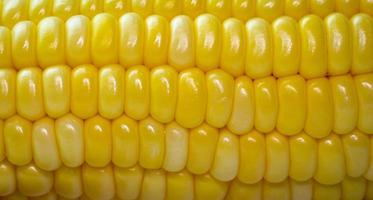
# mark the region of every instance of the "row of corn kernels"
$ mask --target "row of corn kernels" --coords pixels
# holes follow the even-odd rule
[[[174,122],[167,124],[162,124],[151,118],[147,118],[138,122],[126,116],[121,117],[111,122],[99,116],[94,117],[84,121],[70,114],[56,120],[45,118],[32,123],[18,116],[14,116],[0,123],[1,138],[0,143],[0,160],[6,159],[15,166],[23,166],[33,161],[35,165],[44,170],[51,171],[58,169],[62,164],[71,167],[78,167],[85,163],[93,167],[103,167],[111,163],[119,167],[129,167],[137,164],[146,169],[163,169],[169,172],[174,172],[186,169],[193,174],[200,174],[209,173],[219,181],[230,181],[237,177],[241,181],[245,183],[255,183],[263,179],[269,182],[276,183],[281,182],[289,177],[298,181],[304,181],[313,178],[320,183],[330,185],[340,183],[346,175],[353,177],[364,177],[373,182],[373,137],[356,130],[344,135],[333,134],[321,139],[315,139],[303,133],[288,137],[282,135],[276,131],[266,134],[262,134],[255,130],[241,136],[237,136],[226,129],[217,129],[205,124],[193,129],[188,130]]]
[[[117,17],[131,11],[138,13],[144,17],[154,14],[158,14],[170,19],[175,16],[183,14],[193,18],[200,14],[206,13],[210,13],[217,16],[221,20],[233,17],[245,21],[256,16],[272,21],[276,18],[284,15],[299,19],[308,14],[314,14],[323,17],[329,14],[337,11],[349,17],[357,13],[362,13],[373,14],[373,3],[368,0],[355,0],[351,1],[345,0],[324,0],[320,1],[314,0],[186,0],[182,1],[178,0],[5,0],[0,2],[0,22],[6,26],[11,27],[16,23],[23,20],[30,20],[34,22],[38,22],[43,18],[50,16],[55,16],[65,20],[69,17],[74,15],[81,14],[90,17],[102,12],[110,13]]]
[[[348,73],[357,74],[373,72],[373,60],[371,56],[373,52],[373,17],[363,14],[356,15],[349,20],[343,14],[331,14],[325,20],[313,15],[306,16],[298,22],[288,17],[282,17],[275,20],[272,25],[263,19],[257,18],[248,21],[245,25],[237,19],[228,19],[221,23],[218,18],[208,14],[200,15],[193,21],[185,16],[178,16],[169,22],[164,18],[156,15],[148,17],[144,20],[137,14],[133,13],[125,14],[118,21],[111,15],[106,13],[95,16],[91,21],[86,16],[74,16],[68,19],[66,23],[56,17],[46,17],[37,25],[29,21],[23,21],[14,26],[12,31],[5,27],[0,27],[0,68],[6,68],[13,67],[17,69],[39,66],[43,68],[59,64],[67,64],[73,67],[83,64],[93,64],[98,67],[110,64],[120,64],[126,67],[143,64],[148,67],[153,67],[168,64],[180,71],[187,68],[197,67],[205,71],[220,68],[236,77],[245,74],[251,78],[259,78],[272,75],[279,77],[294,75],[298,73],[307,79]]]
[[[245,199],[260,200],[300,200],[309,200],[313,199],[318,200],[359,200],[364,198],[368,200],[373,199],[373,182],[367,180],[361,177],[353,178],[346,176],[341,183],[333,185],[325,185],[313,180],[301,181],[301,182],[291,179],[287,179],[279,183],[271,183],[264,180],[254,184],[245,184],[236,179],[229,182],[222,182],[215,179],[210,174],[197,175],[193,175],[184,170],[177,172],[168,173],[163,170],[147,170],[137,166],[129,168],[122,168],[109,165],[103,168],[93,168],[87,165],[77,168],[70,168],[62,166],[57,170],[53,172],[44,171],[33,164],[29,164],[21,167],[14,167],[9,163],[5,161],[0,162],[0,197],[10,200],[12,196],[16,199],[27,199],[22,195],[31,197],[31,199],[39,199],[48,200],[57,199],[58,194],[60,198],[75,199],[97,199],[104,200],[116,199],[127,200],[131,199],[168,200],[178,200],[182,199],[189,200],[193,199],[204,200],[219,200],[223,199],[232,200],[241,200]]]
[[[66,66],[58,65],[41,70],[37,68],[25,68],[17,72],[12,69],[0,69],[0,118],[5,119],[17,113],[28,120],[37,120],[46,115],[53,118],[60,117],[70,112],[82,119],[86,119],[94,116],[98,113],[108,119],[114,119],[124,114],[136,120],[145,119],[148,115],[165,124],[174,120],[185,128],[193,128],[205,121],[209,125],[219,128],[226,127],[236,134],[245,134],[255,127],[258,131],[267,133],[276,129],[284,135],[295,135],[303,130],[314,138],[321,138],[329,135],[332,131],[339,134],[345,134],[351,132],[356,127],[361,131],[368,134],[373,134],[373,73],[363,74],[355,76],[345,75],[305,80],[299,75],[289,76],[280,78],[268,77],[252,80],[245,76],[235,78],[220,69],[212,70],[206,73],[197,68],[186,69],[178,73],[170,66],[162,66],[151,69],[141,66],[136,66],[126,69],[119,65],[109,65],[98,69],[91,65],[82,65],[71,69]]]

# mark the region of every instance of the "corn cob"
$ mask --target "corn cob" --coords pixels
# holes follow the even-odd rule
[[[373,106],[373,65],[371,57],[373,50],[373,21],[371,17],[371,4],[368,0],[350,1],[340,0],[310,1],[280,0],[218,0],[196,1],[156,0],[152,1],[128,0],[52,0],[0,0],[0,104],[0,199],[322,199],[373,199]]]
[[[184,14],[193,18],[204,13],[209,13],[217,16],[221,21],[231,17],[244,21],[257,16],[271,21],[283,15],[286,15],[298,19],[308,14],[314,14],[323,17],[336,11],[350,17],[357,13],[362,13],[373,14],[373,3],[368,0],[356,0],[352,1],[342,0],[326,0],[322,1],[312,0],[237,0],[232,1],[226,0],[185,0],[183,1],[173,0],[80,0],[76,1],[72,0],[3,0],[0,7],[0,11],[1,15],[0,20],[6,26],[11,27],[16,23],[23,20],[29,20],[34,22],[38,22],[43,18],[49,16],[55,16],[65,20],[71,16],[81,14],[91,18],[98,14],[103,12],[110,13],[117,17],[131,11],[138,13],[144,17],[154,14],[158,14],[170,19],[177,15]]]

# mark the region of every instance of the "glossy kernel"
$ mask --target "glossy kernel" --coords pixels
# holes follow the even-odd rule
[[[372,125],[373,117],[373,73],[369,73],[371,74],[367,74],[356,76],[354,78],[357,93],[358,101],[358,110],[359,110],[357,126],[359,129],[365,133],[372,134],[373,132],[373,123]]]
[[[289,146],[287,138],[277,132],[273,132],[266,136],[266,169],[264,177],[266,181],[273,183],[279,183],[283,181],[288,177],[290,161],[289,150]]]
[[[18,190],[23,194],[27,196],[40,196],[46,194],[52,189],[53,185],[53,174],[54,173],[45,171],[37,167],[33,164],[29,164],[24,166],[18,167],[16,171],[17,185]]]
[[[5,119],[13,115],[16,111],[16,77],[17,75],[15,70],[9,69],[1,69],[0,72],[0,117],[1,119]]]

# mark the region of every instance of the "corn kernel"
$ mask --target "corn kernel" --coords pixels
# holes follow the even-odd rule
[[[301,18],[309,13],[309,9],[308,0],[286,0],[285,3],[284,7],[284,11],[285,15],[289,16],[297,20],[300,20]]]
[[[56,136],[59,153],[61,157],[63,164],[69,167],[77,167],[81,165],[84,161],[84,134],[83,136],[84,127],[83,120],[71,114],[68,114],[60,118],[55,121],[55,126]]]
[[[42,19],[39,23],[37,27],[36,40],[36,48],[38,63],[41,68],[45,68],[52,65],[65,64],[65,38],[64,23],[60,18],[53,16],[54,17],[49,17]]]
[[[356,14],[361,10],[359,1],[355,1],[341,0],[336,0],[336,9],[339,13],[340,12],[348,17],[351,17]]]
[[[322,200],[326,199],[331,200],[337,200],[341,199],[342,195],[341,185],[340,184],[330,185],[325,185],[315,182],[314,187],[313,199],[318,200]]]
[[[37,55],[38,49],[37,51],[36,27],[34,24],[28,21],[24,21],[16,24],[13,28],[11,32],[11,52],[13,64],[16,69],[20,69],[28,67],[34,67],[38,66],[37,59]]]
[[[109,165],[103,168],[93,168],[88,165],[84,164],[82,168],[82,179],[84,191],[84,193],[88,198],[93,199],[98,199],[109,200],[113,198],[115,194],[115,192],[114,177],[112,167]]]
[[[1,15],[1,20],[4,25],[8,27],[12,27],[18,22],[22,20],[25,20],[27,15],[27,0],[4,0],[3,4],[4,4]]]
[[[117,18],[121,16],[125,13],[129,11],[130,7],[130,1],[128,0],[104,0],[103,5],[104,3],[103,8],[104,12],[105,12],[109,13],[113,15]]]
[[[6,156],[9,162],[15,165],[19,166],[27,164],[31,162],[32,158],[32,153],[31,134],[32,124],[28,121],[19,116],[15,115],[5,121],[4,126],[3,133],[5,148]]]
[[[121,116],[112,122],[112,161],[116,166],[123,167],[129,167],[133,166],[137,163],[139,154],[139,143],[138,126],[136,122],[132,119],[126,116]]]
[[[373,123],[372,125],[373,117],[373,73],[369,74],[367,74],[356,76],[354,78],[357,93],[358,101],[358,108],[359,110],[357,126],[359,129],[365,133],[369,134],[373,134]]]
[[[113,64],[117,63],[118,57],[118,28],[116,19],[111,15],[107,13],[102,13],[95,16],[92,20],[92,31],[91,49],[92,61],[94,65],[100,67],[106,65]]]
[[[152,14],[153,10],[153,8],[154,0],[131,0],[132,13],[133,12],[138,13],[141,17],[145,18],[151,14]]]
[[[346,176],[342,183],[341,182],[342,192],[342,199],[364,199],[365,192],[366,188],[366,181],[363,177],[353,178]]]
[[[29,3],[28,16],[30,20],[31,21],[36,24],[42,19],[46,17],[51,15],[51,10],[53,1],[45,0],[29,0]]]
[[[2,161],[1,163],[0,161],[0,196],[6,196],[11,194],[15,192],[16,188],[16,183],[15,170],[14,166],[10,163],[6,161]]]
[[[143,63],[144,31],[144,22],[140,15],[136,13],[128,13],[121,16],[118,23],[119,28],[118,32],[119,44],[118,50],[119,62],[122,65],[127,68],[135,65],[139,65]]]
[[[45,171],[37,167],[33,164],[27,164],[29,165],[22,166],[17,168],[16,171],[17,187],[20,192],[25,195],[30,196],[40,196],[46,194],[52,189],[53,185],[53,173],[51,172]]]
[[[54,121],[49,118],[44,118],[37,121],[33,124],[32,135],[32,142],[33,158],[35,165],[44,170],[49,171],[53,171],[59,168],[61,164],[61,160],[60,160],[58,148],[56,140],[55,131]]]
[[[188,152],[189,138],[188,130],[179,125],[175,122],[172,122],[165,127],[165,155],[163,165],[163,169],[170,172],[177,172],[183,169],[186,165]]]
[[[299,182],[294,180],[290,180],[291,195],[291,199],[298,199],[307,200],[311,200],[313,195],[313,180],[311,179],[307,181]]]
[[[284,4],[285,1],[271,0],[257,0],[256,3],[256,12],[257,16],[271,22],[276,18],[282,15],[283,14]]]
[[[65,53],[67,62],[71,67],[75,67],[83,64],[90,63],[91,59],[91,51],[90,47],[91,33],[91,23],[87,17],[82,15],[73,16],[66,21],[65,26],[65,47],[67,51]]]
[[[143,180],[142,185],[141,194],[139,199],[144,200],[161,200],[165,198],[166,192],[166,176],[163,170],[148,170],[146,171],[145,171]]]
[[[8,28],[4,27],[0,27],[0,68],[12,68],[13,66],[11,51],[12,51],[11,36],[11,32]]]
[[[310,0],[310,2],[309,4],[311,12],[323,18],[328,15],[328,14],[333,12],[335,9],[335,0]]]
[[[206,6],[205,4],[206,10],[206,12],[212,14],[222,21],[226,19],[231,16],[231,10],[232,2],[229,0],[206,0]]]
[[[254,0],[233,0],[232,11],[232,13],[233,17],[238,19],[242,21],[246,21],[251,18],[255,16],[255,5],[256,1]]]
[[[217,199],[224,199],[227,193],[228,189],[228,183],[226,182],[222,182],[218,181],[206,173],[205,175],[199,175],[195,177],[195,198],[196,200]]]
[[[279,183],[285,181],[288,176],[289,170],[290,161],[289,150],[289,146],[287,138],[277,132],[274,132],[267,135],[265,140],[267,141],[265,146],[266,150],[266,170],[264,176],[265,180],[272,183]],[[270,194],[272,192],[269,192],[269,196]]]
[[[186,14],[192,18],[195,18],[199,15],[205,12],[205,6],[206,0],[183,0],[183,14]]]
[[[154,0],[153,10],[154,14],[162,15],[163,16],[168,20],[170,20],[174,17],[181,13],[182,5],[182,1],[176,0]]]
[[[254,130],[254,131],[240,137],[240,145],[239,149],[240,151],[240,158],[238,175],[238,179],[242,182],[246,184],[251,184],[258,183],[264,176],[265,171],[266,167],[266,157],[265,140],[264,136],[260,133]]]
[[[143,180],[143,173],[144,173],[142,168],[138,166],[134,166],[136,167],[128,168],[123,168],[115,167],[114,170],[114,174],[116,189],[116,195],[121,199],[137,199],[139,196],[141,191],[141,187]]]
[[[83,15],[89,17],[87,18],[91,18],[94,16],[98,13],[102,12],[103,10],[103,1],[101,0],[80,0],[80,13]]]
[[[291,193],[288,180],[284,180],[283,182],[277,183],[264,182],[263,187],[263,200],[286,200],[290,199]]]
[[[93,167],[103,167],[108,165],[112,159],[112,141],[111,128],[110,121],[100,116],[96,116],[85,121],[84,128],[85,161],[89,165]]]
[[[62,166],[57,170],[55,172],[54,179],[54,188],[57,194],[62,197],[72,199],[77,198],[81,196],[83,192],[82,177],[80,168],[70,168],[63,166]]]
[[[16,71],[12,69],[1,69],[0,72],[0,117],[1,119],[5,119],[15,114],[16,110]]]
[[[369,139],[370,143],[369,154],[369,160],[368,167],[364,175],[364,176],[367,180],[372,181],[373,179],[373,137],[370,137]]]
[[[183,171],[179,172],[167,174],[167,186],[166,199],[190,200],[194,199],[194,180],[192,175],[187,171]]]
[[[261,200],[262,198],[262,184],[261,182],[254,184],[245,184],[236,179],[231,183],[227,196],[226,197],[227,200],[240,200],[244,199],[257,200]]]

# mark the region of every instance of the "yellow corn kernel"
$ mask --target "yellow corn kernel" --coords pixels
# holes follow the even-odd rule
[[[21,193],[27,196],[40,196],[48,193],[53,187],[53,172],[44,171],[33,164],[29,164],[27,165],[18,167],[16,170],[17,188]]]
[[[150,169],[157,169],[161,168],[164,160],[165,144],[164,125],[156,121],[151,118],[143,119],[139,124],[139,139],[140,143],[139,163],[143,168]]]
[[[271,28],[268,22],[263,19],[257,18],[249,20],[246,24],[246,64],[245,69],[246,75],[252,78],[259,78],[263,77],[268,76],[272,73],[273,63],[272,48],[272,41]]]
[[[86,163],[93,167],[103,167],[109,164],[112,158],[111,154],[112,152],[112,147],[111,124],[109,123],[111,122],[100,116],[96,116],[85,121],[84,126],[84,133],[85,155],[85,159]]]
[[[27,16],[27,0],[5,0],[2,2],[3,6],[1,16],[1,22],[7,27],[12,27],[18,22],[22,20],[25,20]]]
[[[0,27],[0,68],[12,68],[13,66],[11,51],[12,51],[11,36],[11,32],[8,28],[4,27]]]
[[[1,119],[5,119],[13,115],[16,111],[16,71],[12,69],[1,69],[0,72],[0,117]]]
[[[358,101],[354,81],[350,75],[343,76],[337,76],[329,78],[332,93],[334,109],[334,126],[333,130],[339,134],[345,134],[351,132],[355,127],[357,123],[358,119]]]
[[[297,181],[306,181],[310,179],[314,176],[316,170],[317,164],[317,142],[311,137],[304,133],[300,133],[300,134],[293,136],[289,139],[289,152],[290,159],[289,176],[293,179]]]
[[[42,77],[42,71],[38,68],[25,68],[17,73],[16,94],[16,104],[17,112],[22,116],[30,120],[35,120],[41,118],[44,114],[43,98]]]
[[[354,178],[362,176],[367,171],[369,163],[370,146],[370,142],[369,137],[365,134],[356,130],[346,135],[342,135],[342,139],[344,155],[346,164],[346,174],[349,176]]]
[[[103,5],[104,3],[103,8],[104,12],[110,13],[111,14],[117,18],[121,17],[124,13],[128,12],[130,8],[130,0],[104,0]]]
[[[168,53],[169,39],[169,25],[167,19],[161,16],[157,15],[153,15],[146,18],[145,22],[144,55],[144,64],[148,67],[153,67],[168,63],[167,62]]]
[[[194,24],[194,36],[195,42],[196,66],[204,71],[208,71],[218,67],[220,61],[221,51],[221,37],[222,39],[221,30],[221,24],[218,18],[213,15],[209,14],[202,14],[195,19]]]
[[[101,116],[109,119],[113,119],[119,117],[123,113],[124,109],[124,93],[125,84],[124,86],[125,78],[125,72],[123,67],[119,65],[109,65],[100,69],[98,76],[99,81],[98,100],[98,110]]]
[[[59,117],[69,112],[70,108],[70,76],[71,72],[68,66],[62,65],[58,65],[56,66],[50,67],[44,70],[43,71],[43,78],[42,82],[43,86],[43,99],[45,111],[49,116],[54,118]]]
[[[48,171],[52,171],[57,169],[61,166],[61,161],[59,155],[58,146],[56,141],[54,121],[49,118],[44,118],[37,121],[33,124],[32,135],[32,142],[33,158],[35,165],[44,170]]]
[[[257,16],[271,22],[275,19],[283,14],[284,5],[284,1],[272,0],[257,0],[256,3],[256,12]]]
[[[291,199],[293,199],[312,200],[313,190],[313,180],[311,179],[307,181],[299,182],[294,180],[290,180],[291,195]]]
[[[373,134],[373,126],[372,122],[373,118],[373,73],[369,73],[371,74],[367,74],[356,76],[354,78],[357,93],[358,101],[358,105],[359,110],[357,126],[360,130],[364,132],[364,133]]]
[[[175,122],[172,122],[165,127],[165,155],[163,165],[163,169],[170,172],[177,172],[183,169],[186,165],[188,152],[189,138],[188,130],[179,125]],[[180,198],[175,198],[178,199]]]
[[[255,107],[255,114],[254,118],[255,122],[255,127],[258,131],[267,133],[272,131],[275,127],[277,122],[278,110],[279,105],[278,104],[278,98],[276,80],[274,77],[266,77],[268,78],[257,79],[254,81]]]
[[[202,124],[202,125],[196,128],[191,130],[189,138],[189,142],[187,168],[191,173],[196,174],[203,174],[207,172],[211,168],[214,158],[215,151],[218,140],[219,135],[218,130],[206,124]]]
[[[291,193],[289,185],[289,181],[287,179],[282,182],[278,183],[273,183],[265,181],[263,185],[263,200],[286,200],[290,199],[291,195]]]
[[[192,68],[183,71],[179,73],[178,84],[178,95],[176,107],[175,120],[181,125],[186,128],[192,128],[196,127],[202,123],[205,118],[206,109],[207,105],[207,91],[204,73],[200,69]]]
[[[136,199],[140,196],[141,187],[143,179],[143,168],[140,167],[136,165],[137,166],[135,166],[131,168],[123,168],[115,167],[114,170],[114,174],[116,189],[116,196],[120,198],[121,199]]]
[[[218,69],[219,70],[214,70],[207,72],[206,77],[207,99],[206,119],[205,119],[207,123],[215,127],[220,128],[224,127],[227,123],[230,117],[232,108],[234,88],[234,81],[232,77],[227,73],[223,71]]]
[[[72,67],[92,62],[91,61],[91,51],[90,47],[91,33],[91,23],[87,17],[82,15],[76,15],[78,16],[73,16],[68,19],[65,24],[65,45],[66,50],[65,54],[67,63]]]
[[[144,31],[144,22],[140,15],[136,13],[128,13],[121,16],[118,22],[119,29],[118,27],[118,35],[119,45],[118,49],[119,63],[123,66],[127,68],[135,65],[139,65],[143,63]]]
[[[183,14],[185,14],[192,18],[196,18],[199,15],[205,12],[205,6],[206,0],[183,0]]]
[[[101,0],[80,0],[80,12],[81,14],[90,18],[91,18],[97,14],[103,11],[103,1]]]
[[[54,1],[44,0],[29,0],[28,11],[28,16],[29,20],[36,24],[42,19],[46,17],[51,15],[51,10],[53,2]]]
[[[229,0],[206,0],[206,6],[205,4],[206,10],[206,12],[212,14],[222,21],[230,17],[231,15],[231,7],[232,2]]]
[[[142,185],[141,194],[139,199],[144,200],[162,200],[165,198],[166,192],[166,175],[164,171],[162,170],[148,170],[146,171],[145,171],[143,180]]]
[[[253,184],[259,182],[263,178],[265,171],[266,167],[266,163],[265,140],[263,134],[262,134],[254,130],[246,135],[240,137],[240,148],[239,146],[240,154],[240,158],[238,175],[238,179],[242,182],[246,184]]]
[[[220,66],[223,70],[236,77],[243,74],[245,66],[246,45],[246,41],[245,30],[243,23],[237,19],[231,18],[224,21],[222,25],[222,49],[220,62]]]
[[[123,167],[129,167],[133,166],[137,163],[139,154],[139,144],[138,127],[136,121],[126,116],[122,116],[113,121],[112,126],[112,161],[116,166]]]
[[[57,170],[55,171],[54,178],[54,189],[58,195],[63,197],[66,198],[72,199],[80,197],[82,195],[83,191],[82,181],[82,177],[80,168],[70,168],[63,166],[62,166]]]
[[[272,23],[273,47],[273,75],[277,77],[281,77],[285,76],[294,75],[298,73],[298,69],[300,62],[300,40],[298,32],[298,26],[297,22],[293,19],[289,17],[281,17],[277,19]]]
[[[6,161],[2,161],[1,163],[0,161],[0,196],[2,197],[14,193],[16,189],[16,182],[15,171],[14,166],[10,163]]]
[[[118,57],[118,28],[116,19],[110,14],[106,13],[102,13],[95,16],[92,20],[92,33],[91,31],[92,36],[91,49],[92,61],[95,66],[102,66],[117,63]]]
[[[181,15],[182,16],[177,16],[171,20],[170,25],[170,34],[168,56],[168,63],[177,70],[182,70],[188,68],[194,67],[195,63],[195,50],[193,26],[193,22],[189,17]]]
[[[186,200],[190,200],[194,199],[194,180],[192,175],[186,170],[178,172],[167,174],[167,186],[166,199],[173,200],[171,199]]]
[[[55,121],[55,126],[56,136],[59,153],[61,157],[63,164],[69,167],[77,167],[81,165],[84,161],[84,134],[83,136],[84,127],[83,120],[71,114],[68,114],[60,118]]]
[[[84,193],[88,198],[93,199],[99,199],[108,200],[113,198],[115,194],[115,190],[114,177],[113,171],[111,165],[109,165],[103,168],[93,168],[86,164],[82,166],[82,179],[84,191]]]
[[[237,179],[235,179],[230,185],[230,187],[228,193],[226,197],[227,200],[240,200],[244,199],[257,200],[261,200],[262,198],[262,184],[261,182],[254,184],[245,184],[241,182]]]
[[[154,14],[160,15],[164,16],[167,20],[170,20],[181,13],[182,5],[182,1],[178,0],[154,0],[153,10]]]
[[[146,67],[142,66],[135,66],[130,68],[126,71],[125,84],[125,96],[124,105],[125,113],[130,117],[136,120],[144,119],[148,115],[149,111],[150,103],[150,88],[149,71]]]
[[[255,16],[255,0],[233,0],[232,11],[232,13],[233,17],[238,19],[242,21],[246,21],[251,18]]]
[[[326,136],[330,134],[330,133],[333,128],[333,98],[329,81],[325,78],[320,78],[307,81],[307,99],[306,103],[307,105],[305,126],[304,129],[306,133],[315,138],[321,138]]]
[[[9,162],[13,164],[18,166],[28,164],[32,159],[32,154],[31,135],[32,123],[16,115],[5,121],[4,126],[3,133],[5,148],[6,156]]]
[[[353,178],[346,176],[341,184],[342,190],[342,199],[364,199],[365,192],[366,188],[366,181],[363,177]]]
[[[371,57],[373,50],[373,21],[372,17],[365,14],[358,14],[351,18],[350,23],[352,35],[352,61],[351,74],[358,74],[365,73],[373,71],[373,62]]]
[[[371,16],[373,16],[373,10],[372,12],[373,4],[371,1],[367,0],[360,0],[360,12],[366,13],[370,15]]]
[[[78,1],[72,0],[54,0],[53,3],[53,16],[59,17],[60,18],[65,21],[67,19],[73,15],[74,15],[78,14],[79,6]]]
[[[91,65],[82,65],[77,67],[72,70],[71,79],[71,112],[80,118],[85,119],[93,116],[97,113],[98,97],[98,77],[97,68]]]
[[[313,199],[316,200],[327,200],[325,199],[332,200],[337,200],[341,199],[342,195],[341,187],[340,184],[330,185],[326,185],[315,182],[314,186]]]
[[[324,26],[323,22],[320,17],[313,15],[309,15],[302,18],[299,22],[300,33],[301,39],[301,63],[299,71],[302,76],[307,79],[321,77],[325,76],[327,72],[327,47],[325,39],[325,33]],[[329,1],[331,0],[324,0]]]
[[[290,161],[289,150],[289,146],[287,138],[277,132],[272,132],[266,136],[266,146],[265,144],[266,151],[266,169],[264,176],[265,180],[274,183],[279,183],[283,181],[288,177]]]
[[[339,183],[343,180],[346,171],[344,154],[343,151],[343,146],[340,138],[336,134],[332,134],[318,141],[318,154],[317,169],[315,174],[314,179],[318,182],[325,185],[331,185]]]
[[[337,14],[332,14],[325,18],[324,22],[325,24],[326,37],[326,41],[328,52],[328,75],[339,75],[348,73],[350,69],[352,62],[352,50],[351,37],[348,19],[342,14],[336,13]]]
[[[299,132],[303,129],[306,117],[306,96],[305,81],[299,74],[294,76],[285,77],[278,79],[277,83],[278,89],[279,108],[278,113],[278,118],[276,127],[279,132],[286,135],[294,135]]]
[[[4,139],[4,123],[1,119],[0,121],[0,162],[4,160],[6,156],[5,148]]]
[[[22,21],[14,26],[11,33],[11,53],[14,67],[17,69],[20,69],[28,67],[35,67],[38,65],[36,51],[37,53],[36,33],[36,29],[35,25],[31,22],[27,21]]]
[[[284,7],[284,11],[285,15],[289,16],[295,19],[296,20],[300,20],[301,18],[309,13],[309,9],[308,2],[307,0],[286,0],[285,3]]]
[[[143,18],[145,18],[153,13],[153,4],[154,0],[131,0],[131,2],[132,12],[137,13]]]
[[[228,189],[228,182],[224,182],[218,181],[209,175],[207,174],[203,174],[205,175],[199,175],[195,177],[195,190],[194,194],[196,200],[203,200],[212,199],[210,200],[217,199],[224,199],[227,193]]]
[[[335,8],[335,0],[310,0],[309,4],[311,13],[312,13],[323,18],[329,14],[330,13],[334,12]]]
[[[174,119],[176,107],[177,97],[177,83],[178,75],[176,71],[172,67],[168,66],[160,66],[152,69],[150,76],[150,113],[152,117],[160,122],[165,123],[170,122]]]
[[[232,109],[228,123],[227,128],[234,133],[239,135],[247,133],[253,128],[254,122],[255,105],[254,98],[254,89],[253,82],[249,78],[245,76],[241,76],[235,80]]]
[[[65,38],[64,23],[60,18],[56,17],[48,17],[43,19],[39,23],[37,27],[36,42],[36,46],[37,56],[38,62],[41,68],[45,68],[52,65],[65,64],[65,41],[64,36]]]
[[[224,181],[224,182],[233,180],[236,176],[238,172],[239,162],[240,161],[239,154],[239,140],[237,136],[225,129],[223,129],[219,134],[219,138],[216,146],[216,150],[213,164],[210,171],[211,175],[215,178],[220,181]]]
[[[340,12],[341,13],[350,18],[351,17],[356,14],[360,12],[361,8],[360,9],[359,1],[340,0],[336,0],[336,11]],[[361,12],[363,12],[362,10]]]

